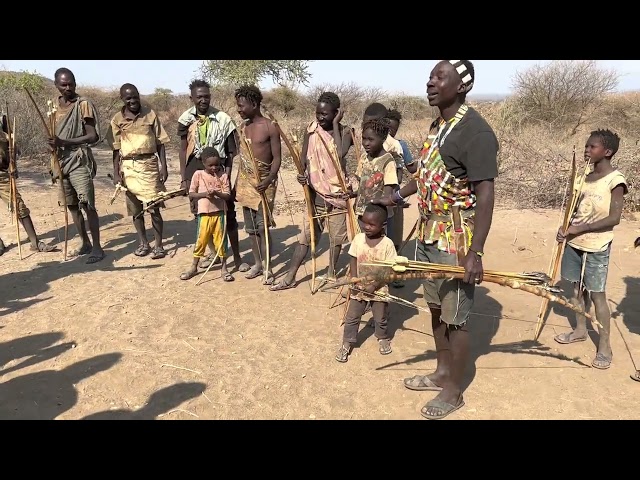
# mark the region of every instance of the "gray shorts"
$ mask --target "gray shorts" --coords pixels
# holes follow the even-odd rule
[[[604,292],[606,286],[611,248],[611,242],[605,251],[601,252],[585,252],[568,245],[566,245],[562,259],[561,266],[561,274],[562,278],[575,284],[579,284],[582,270],[583,255],[586,253],[586,263],[583,280],[583,289],[589,292]]]
[[[63,185],[67,206],[81,206],[88,209],[95,210],[95,196],[94,183],[89,168],[85,166],[79,166],[70,172],[63,179]],[[63,205],[62,193],[59,193],[59,205]]]
[[[249,235],[259,235],[264,234],[264,213],[262,207],[262,205],[258,210],[254,210],[243,206],[243,214],[244,226],[245,232]]]
[[[394,212],[393,216],[388,219],[387,235],[393,242],[396,247],[398,247],[403,243],[404,211],[405,209],[401,206],[392,207],[393,212]]]
[[[335,214],[341,211],[330,204],[322,204],[314,203],[314,216],[320,217],[314,220],[314,232],[316,247],[319,242],[322,233],[326,228],[331,246],[348,244],[347,215],[346,209],[343,214]],[[301,245],[309,246],[311,243],[311,234],[308,215],[305,210],[303,218],[302,235],[299,241]]]
[[[475,283],[467,284],[460,280],[454,279],[444,279],[434,280],[428,279],[423,282],[424,299],[428,304],[441,306],[441,320],[449,326],[461,326],[467,323],[474,303]],[[457,265],[457,256],[438,250],[436,245],[426,244],[417,240],[416,260],[436,264]]]

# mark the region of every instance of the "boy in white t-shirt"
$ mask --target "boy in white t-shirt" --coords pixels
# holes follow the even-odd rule
[[[593,166],[593,171],[585,179],[574,218],[566,232],[558,231],[557,238],[559,243],[566,238],[567,242],[562,259],[561,268],[561,277],[573,283],[574,289],[572,303],[582,308],[588,305],[589,299],[593,302],[596,318],[602,326],[599,330],[599,343],[592,367],[605,370],[610,367],[613,355],[610,343],[610,312],[605,292],[614,227],[620,223],[624,199],[624,195],[628,193],[628,186],[624,175],[612,166],[611,161],[618,150],[620,139],[617,135],[609,130],[597,130],[592,132],[586,143],[584,155]],[[565,344],[584,341],[588,338],[585,316],[577,315],[577,327],[571,332],[558,335],[554,338],[558,343]]]

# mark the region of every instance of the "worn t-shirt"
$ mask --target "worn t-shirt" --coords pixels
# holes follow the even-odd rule
[[[356,176],[360,178],[358,189],[358,195],[355,206],[355,213],[359,216],[363,214],[367,204],[373,200],[382,197],[385,186],[394,186],[398,185],[397,171],[395,161],[391,153],[386,152],[381,156],[371,160],[365,152],[362,157],[356,171]],[[393,208],[387,207],[389,217],[393,216]]]
[[[628,191],[626,177],[617,169],[599,179],[594,181],[586,180],[583,185],[575,216],[571,224],[577,226],[602,220],[609,216],[612,190],[622,184],[625,195]],[[603,231],[586,232],[575,237],[566,243],[573,247],[588,252],[604,252],[613,239],[613,226]]]
[[[359,233],[354,238],[351,243],[348,253],[351,257],[355,257],[357,262],[357,273],[359,277],[375,274],[378,267],[373,267],[361,264],[368,263],[372,261],[393,261],[397,254],[393,241],[385,235],[380,242],[373,248],[368,245],[365,233]],[[373,295],[369,295],[363,292],[352,291],[351,298],[365,301],[369,300],[387,302],[387,299]],[[387,295],[389,292],[388,285],[385,285],[375,292],[382,295]]]
[[[233,159],[228,158],[227,140],[236,129],[236,125],[228,114],[211,106],[210,106],[206,117],[198,114],[196,107],[193,106],[181,114],[178,120],[177,134],[180,138],[187,137],[187,162],[193,158],[194,154],[195,138],[191,135],[197,132],[190,129],[192,124],[200,119],[206,118],[206,121],[201,124],[197,131],[198,138],[201,144],[214,147],[218,152],[225,168],[233,164]]]
[[[212,175],[203,170],[197,170],[192,177],[189,193],[198,193],[211,192],[215,191],[230,194],[230,189],[228,177],[225,172],[218,176]],[[224,210],[226,203],[224,200],[216,196],[213,200],[205,197],[198,200],[198,214],[207,214],[219,212]]]
[[[463,179],[467,178],[471,182],[493,179],[498,176],[497,154],[499,149],[499,144],[496,136],[492,128],[480,114],[470,106],[468,111],[460,122],[450,132],[440,150],[443,161],[448,171],[457,178]]]
[[[109,125],[106,137],[106,140],[113,150],[119,150],[123,159],[136,156],[152,154],[158,152],[158,144],[168,144],[170,139],[155,111],[146,105],[143,105],[138,113],[132,118],[125,116],[125,109],[124,107],[114,115]]]

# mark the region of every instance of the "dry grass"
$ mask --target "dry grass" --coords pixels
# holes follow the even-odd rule
[[[496,131],[501,147],[499,155],[500,176],[497,182],[497,201],[499,206],[509,208],[524,204],[528,208],[558,208],[562,200],[574,144],[580,159],[583,146],[590,131],[597,128],[609,128],[618,133],[622,140],[614,162],[627,176],[630,186],[630,192],[625,201],[625,214],[637,211],[640,200],[636,189],[640,132],[640,92],[605,94],[591,110],[584,113],[585,119],[573,135],[574,125],[569,122],[561,128],[556,121],[549,122],[533,121],[513,97],[499,102],[470,102],[472,106],[480,111]],[[407,140],[414,155],[418,153],[436,112],[422,98],[407,96],[390,96],[380,89],[362,88],[352,84],[324,85],[305,95],[281,88],[264,92],[264,102],[279,119],[285,132],[294,133],[301,139],[306,125],[312,119],[315,100],[322,89],[336,92],[342,98],[346,124],[359,125],[364,108],[372,101],[379,101],[400,110],[404,119],[397,137]],[[43,167],[47,164],[43,129],[23,91],[0,85],[0,91],[18,121],[18,136],[23,155],[41,158]],[[173,95],[165,92],[143,98],[154,107],[171,138],[173,149],[180,145],[176,133],[178,116],[192,104],[187,95]],[[108,91],[94,87],[79,85],[78,92],[91,98],[99,110],[102,130],[106,130],[109,120],[121,105],[117,91]],[[228,113],[237,121],[233,89],[218,87],[212,90],[212,103]],[[44,107],[47,98],[55,93],[51,82],[47,81],[40,92],[34,94]],[[283,169],[295,168],[283,143]],[[353,167],[355,161],[352,148],[348,164]]]

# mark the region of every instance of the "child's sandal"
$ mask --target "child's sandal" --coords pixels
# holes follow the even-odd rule
[[[392,351],[389,340],[383,339],[385,340],[378,340],[379,344],[379,353],[382,355],[387,355],[391,353]]]
[[[341,345],[340,349],[337,354],[335,358],[337,362],[343,363],[347,362],[350,352],[351,349],[346,347],[343,345]]]

